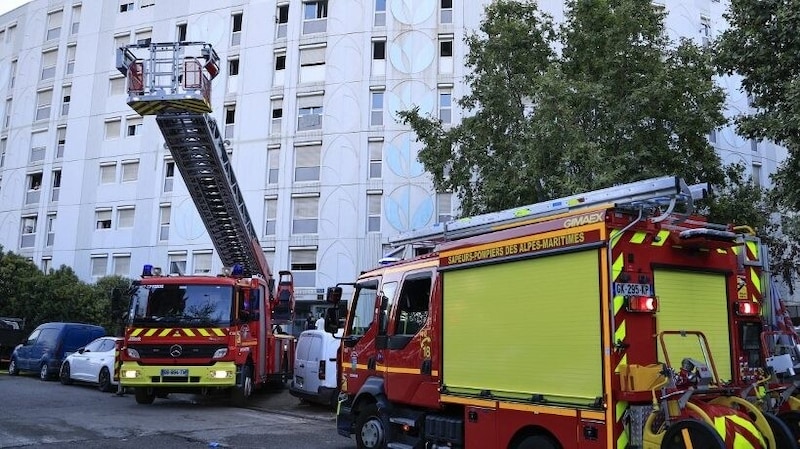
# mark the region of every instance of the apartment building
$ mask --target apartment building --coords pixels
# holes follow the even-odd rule
[[[135,278],[147,262],[173,273],[217,273],[222,267],[152,116],[142,118],[126,105],[125,80],[115,68],[116,48],[133,43],[189,40],[211,43],[224,62],[223,72],[214,82],[212,100],[215,117],[229,143],[228,150],[250,214],[272,268],[293,270],[299,301],[316,301],[326,286],[353,279],[359,271],[377,264],[389,235],[449,219],[457,207],[450,193],[436,192],[415,155],[419,148],[410,129],[397,123],[395,112],[416,106],[446,123],[457,123],[462,113],[453,101],[464,94],[464,36],[478,27],[486,0],[226,0],[182,2],[162,0],[35,0],[0,17],[0,246],[30,258],[45,271],[66,264],[87,282],[112,273]],[[769,143],[747,141],[726,127],[708,135],[725,162],[744,162],[755,179],[765,183],[787,152]],[[723,27],[724,1],[666,1],[669,34],[706,41]],[[731,114],[748,109],[747,99],[738,90],[737,78],[720,80],[731,94],[728,109]],[[544,0],[541,8],[562,19],[562,1]]]

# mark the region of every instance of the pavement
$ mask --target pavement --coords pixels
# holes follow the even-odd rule
[[[250,399],[246,407],[247,409],[266,411],[310,419],[330,421],[335,421],[335,410],[329,407],[322,405],[304,402],[290,394],[288,387],[280,391],[257,391]]]

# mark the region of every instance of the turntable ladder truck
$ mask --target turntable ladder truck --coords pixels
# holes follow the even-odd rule
[[[149,403],[172,392],[229,392],[236,401],[243,402],[254,389],[270,383],[283,384],[293,370],[294,337],[282,332],[281,326],[291,325],[294,317],[294,294],[291,271],[281,271],[276,285],[242,195],[226,149],[226,143],[211,113],[211,81],[219,72],[219,58],[211,45],[201,42],[131,44],[117,50],[117,68],[127,79],[128,105],[142,116],[154,115],[168,148],[225,269],[222,276],[163,276],[158,268],[146,264],[141,280],[136,280],[130,292],[130,308],[122,354],[121,385],[135,389],[137,402]]]
[[[733,226],[710,223],[694,211],[694,203],[709,191],[707,184],[690,186],[678,177],[665,176],[449,222],[399,235],[389,241],[398,247],[424,246],[429,253],[398,260],[387,260],[352,281],[328,288],[327,302],[338,304],[345,288],[352,289],[342,339],[337,430],[343,436],[354,437],[358,449],[679,449],[690,448],[737,449],[796,448],[789,427],[742,396],[751,380],[742,361],[758,361],[761,318],[751,283],[739,289],[739,256],[745,241]],[[336,329],[338,309],[332,306],[326,316],[326,330]]]

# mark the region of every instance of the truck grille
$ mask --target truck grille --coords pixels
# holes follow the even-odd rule
[[[201,358],[210,359],[217,350],[226,347],[225,345],[187,345],[165,344],[156,344],[152,345],[129,345],[129,347],[138,351],[141,360],[170,358],[179,360],[188,359],[196,359]],[[176,351],[176,346],[180,347],[180,351]],[[178,356],[174,355],[179,352]]]

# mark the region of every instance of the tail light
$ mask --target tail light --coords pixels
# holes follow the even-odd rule
[[[736,311],[737,315],[742,316],[756,316],[760,315],[760,306],[758,303],[747,301],[738,301],[736,304]]]
[[[325,380],[326,376],[326,364],[325,360],[321,360],[319,361],[319,365],[318,376],[319,380]]]
[[[657,311],[658,307],[658,302],[656,297],[650,296],[628,296],[627,299],[627,310],[633,312],[653,312]]]

